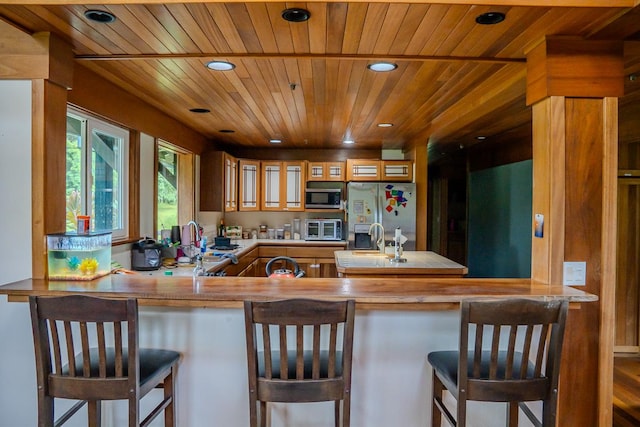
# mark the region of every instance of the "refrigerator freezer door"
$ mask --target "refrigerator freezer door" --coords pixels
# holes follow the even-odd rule
[[[415,250],[416,244],[416,205],[415,184],[411,183],[383,183],[379,185],[379,200],[382,223],[385,230],[385,238],[386,244],[392,243],[395,235],[395,229],[399,227],[402,233],[408,240],[403,246],[404,250]]]

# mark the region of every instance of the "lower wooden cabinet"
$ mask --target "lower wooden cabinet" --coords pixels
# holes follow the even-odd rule
[[[343,246],[320,247],[306,246],[275,246],[260,246],[241,257],[238,264],[228,266],[225,271],[228,276],[249,277],[266,277],[266,266],[269,261],[275,257],[280,256],[287,256],[294,259],[305,273],[304,277],[317,278],[338,278],[334,255],[334,251],[339,250],[344,250]],[[276,263],[272,267],[272,271],[279,268],[291,268],[291,264],[283,262]]]

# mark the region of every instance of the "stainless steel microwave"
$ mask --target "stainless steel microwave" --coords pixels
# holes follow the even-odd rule
[[[305,193],[305,208],[320,209],[340,209],[342,201],[342,193],[341,189],[311,188],[306,188]]]
[[[305,240],[342,240],[342,221],[339,219],[307,219],[305,222]]]

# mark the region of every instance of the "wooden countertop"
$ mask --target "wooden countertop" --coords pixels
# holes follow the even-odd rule
[[[405,251],[401,256],[407,261],[400,263],[392,262],[393,255],[380,254],[376,251],[345,250],[334,252],[338,274],[342,273],[344,277],[377,275],[392,275],[398,277],[415,276],[431,276],[444,277],[448,276],[461,277],[468,273],[468,268],[462,265],[431,251]]]
[[[42,279],[29,279],[0,286],[0,294],[8,295],[10,301],[24,301],[28,295],[52,296],[73,293],[82,293],[105,297],[138,297],[140,305],[190,307],[241,307],[243,301],[248,299],[263,300],[291,298],[313,298],[329,300],[352,298],[356,300],[359,309],[427,310],[454,309],[462,299],[475,297],[504,298],[566,299],[575,303],[597,301],[597,296],[566,286],[540,284],[527,279],[483,279],[443,278],[399,279],[391,281],[385,278],[327,279],[282,279],[231,277],[155,277],[139,275],[117,275],[113,274],[91,281],[50,281]]]

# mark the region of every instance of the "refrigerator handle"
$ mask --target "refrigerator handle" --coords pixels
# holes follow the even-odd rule
[[[376,201],[375,218],[374,216],[375,221],[383,225],[384,228],[382,210],[384,205],[383,200],[384,195],[383,188],[379,183],[377,186],[377,194]],[[378,239],[382,238],[384,247],[386,243],[384,234],[386,234],[381,230],[376,231],[383,236],[378,236]]]

